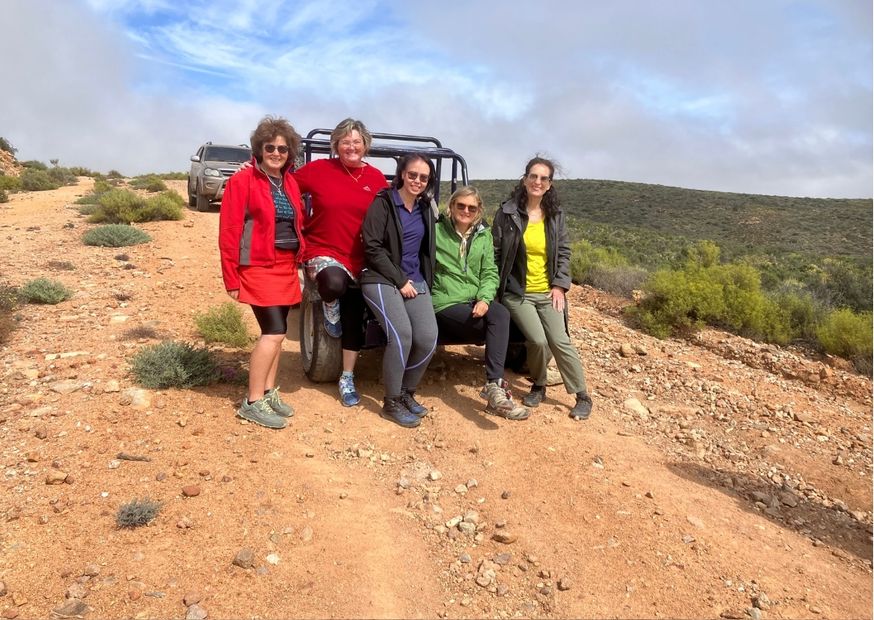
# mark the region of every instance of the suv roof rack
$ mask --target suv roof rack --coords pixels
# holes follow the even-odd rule
[[[433,137],[402,134],[382,133],[371,133],[373,140],[367,156],[397,160],[402,156],[409,153],[417,153],[429,159],[434,163],[438,180],[442,180],[443,164],[444,160],[451,164],[450,192],[454,192],[459,185],[469,185],[467,165],[463,157],[452,149],[444,147],[440,141]],[[330,136],[333,130],[321,128],[310,131],[302,141],[302,149],[305,163],[309,163],[315,154],[331,155]],[[440,183],[435,186],[435,201],[439,203]],[[394,174],[386,174],[387,179],[391,180]]]

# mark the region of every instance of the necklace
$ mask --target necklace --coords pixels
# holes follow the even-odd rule
[[[262,166],[262,172],[267,176],[268,180],[272,187],[278,191],[282,191],[283,185],[281,177],[275,181],[273,177],[265,171]]]
[[[354,182],[359,183],[360,180],[363,175],[364,170],[364,166],[361,167],[361,171],[358,175],[357,177],[353,175],[347,167],[341,162],[341,166],[342,166],[347,173]]]

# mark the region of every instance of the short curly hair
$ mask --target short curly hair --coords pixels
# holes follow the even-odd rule
[[[256,128],[251,134],[250,141],[252,152],[258,163],[262,163],[262,155],[263,145],[280,136],[284,138],[289,149],[288,165],[293,164],[300,148],[301,137],[285,118],[267,115],[261,120]]]
[[[341,140],[354,131],[358,131],[364,144],[364,153],[366,156],[372,143],[372,136],[362,121],[350,118],[346,118],[339,123],[332,132],[330,138],[332,153],[338,153],[338,145]]]

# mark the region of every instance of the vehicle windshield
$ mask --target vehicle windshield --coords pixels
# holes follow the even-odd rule
[[[239,163],[245,162],[251,160],[251,153],[249,149],[234,147],[214,147],[209,147],[204,150],[203,161],[217,161]]]

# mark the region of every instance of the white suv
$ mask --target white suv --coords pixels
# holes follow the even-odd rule
[[[188,178],[188,186],[189,206],[196,206],[198,211],[208,211],[211,202],[218,201],[222,198],[226,181],[239,169],[242,163],[250,161],[252,155],[249,145],[219,145],[208,142],[198,149],[197,153],[190,158],[191,166]]]

